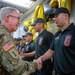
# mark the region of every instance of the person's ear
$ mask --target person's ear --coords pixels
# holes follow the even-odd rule
[[[9,15],[6,15],[5,18],[5,19],[8,23],[9,19]]]
[[[68,14],[66,12],[65,17],[66,18],[68,18]]]

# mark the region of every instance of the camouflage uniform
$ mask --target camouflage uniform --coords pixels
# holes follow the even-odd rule
[[[17,49],[16,48],[15,43],[13,37],[12,37],[10,32],[4,25],[0,25],[0,75],[29,75],[36,70],[38,66],[36,62],[30,62],[24,61],[19,57],[19,53]]]

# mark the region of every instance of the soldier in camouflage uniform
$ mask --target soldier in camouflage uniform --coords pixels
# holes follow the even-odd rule
[[[35,71],[38,67],[38,64],[35,62],[30,62],[24,61],[19,57],[19,53],[17,49],[16,50],[15,42],[12,36],[11,37],[11,32],[12,32],[16,31],[18,26],[19,26],[20,22],[19,19],[20,15],[19,11],[13,8],[7,7],[1,9],[0,18],[1,22],[0,29],[0,75],[28,75]]]

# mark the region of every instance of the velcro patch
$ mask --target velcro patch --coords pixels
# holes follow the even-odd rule
[[[65,46],[69,46],[71,40],[71,36],[68,35],[68,37],[67,35],[64,43]]]
[[[43,38],[42,36],[39,40],[39,45],[42,45],[43,39]]]
[[[9,43],[6,44],[2,47],[4,51],[7,51],[10,50],[13,46],[14,48],[14,44],[9,42]]]

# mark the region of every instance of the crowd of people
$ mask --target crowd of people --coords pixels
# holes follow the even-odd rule
[[[33,34],[31,32],[27,32],[22,38],[18,38],[16,39],[11,36],[11,32],[13,32],[17,30],[17,28],[20,24],[20,19],[19,21],[20,15],[20,14],[18,10],[10,7],[6,7],[1,9],[0,18],[1,22],[0,29],[0,75],[52,75],[53,69],[55,70],[55,75],[75,75],[75,61],[74,56],[75,58],[75,27],[73,23],[70,23],[70,11],[69,13],[68,9],[61,7],[62,8],[57,8],[53,13],[49,13],[49,17],[53,19],[57,26],[58,27],[60,27],[60,30],[53,35],[53,34],[45,29],[44,28],[44,23],[46,23],[46,21],[44,19],[40,18],[35,19],[33,24],[31,24],[36,32],[38,32],[38,34],[37,38],[35,42],[33,40]]]

